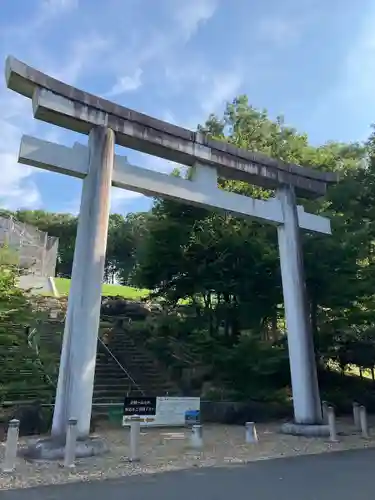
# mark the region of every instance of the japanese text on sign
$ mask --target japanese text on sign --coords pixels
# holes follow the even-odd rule
[[[149,415],[154,416],[156,413],[156,397],[139,397],[135,398],[129,397],[125,398],[123,416],[132,415],[140,415],[138,416]]]

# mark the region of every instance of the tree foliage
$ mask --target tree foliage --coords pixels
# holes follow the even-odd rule
[[[375,220],[375,176],[374,136],[365,144],[343,144],[330,142],[320,147],[311,146],[306,135],[286,126],[281,116],[272,122],[264,111],[259,112],[250,106],[245,96],[241,96],[228,105],[222,118],[212,115],[200,129],[204,133],[247,149],[306,166],[323,170],[337,171],[340,176],[340,183],[331,187],[324,198],[316,201],[299,200],[307,210],[327,216],[332,220],[333,236],[303,233],[303,244],[307,291],[311,321],[316,341],[318,359],[322,367],[334,362],[344,368],[353,364],[370,368],[375,364],[373,349],[374,313],[374,295],[373,291],[374,261],[373,255]],[[276,233],[273,227],[223,214],[209,212],[168,201],[158,200],[153,207],[149,221],[149,230],[145,239],[134,280],[137,285],[159,290],[164,297],[174,302],[188,298],[197,308],[197,316],[202,317],[213,339],[226,339],[226,344],[237,353],[237,345],[243,345],[243,336],[252,338],[249,345],[255,350],[254,338],[274,341],[284,334],[284,319]],[[220,179],[220,188],[265,199],[273,194],[269,191],[241,182]],[[259,358],[263,359],[264,375],[268,372],[266,357],[259,354]],[[233,366],[241,366],[237,359]],[[252,373],[247,363],[248,374]]]

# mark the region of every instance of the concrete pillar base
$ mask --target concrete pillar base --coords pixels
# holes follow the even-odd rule
[[[40,439],[19,450],[19,455],[28,460],[32,461],[36,460],[47,461],[63,460],[65,452],[65,439],[60,439],[48,437]],[[77,440],[76,445],[75,457],[79,459],[103,454],[109,451],[109,447],[105,441],[99,437],[90,437],[81,440]]]
[[[292,422],[284,423],[281,427],[281,433],[291,435],[297,436],[314,437],[327,437],[330,435],[329,426],[322,424],[300,424]]]

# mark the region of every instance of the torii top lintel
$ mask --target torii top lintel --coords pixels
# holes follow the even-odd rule
[[[107,126],[115,130],[116,142],[120,145],[190,166],[200,162],[216,167],[220,176],[244,181],[267,188],[274,189],[281,184],[292,184],[299,196],[314,198],[325,194],[328,183],[338,182],[337,174],[330,172],[323,172],[276,160],[259,153],[254,153],[234,146],[225,142],[214,140],[201,133],[192,131],[146,115],[70,86],[43,73],[10,56],[6,60],[6,80],[8,88],[32,99],[35,118],[87,135],[93,126]]]

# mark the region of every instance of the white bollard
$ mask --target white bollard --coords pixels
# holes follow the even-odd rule
[[[330,435],[330,441],[332,442],[336,442],[338,441],[337,437],[336,424],[335,412],[333,407],[332,406],[328,406],[327,411],[328,422]]]
[[[12,419],[9,423],[8,427],[6,444],[5,455],[2,470],[5,473],[12,473],[15,469],[17,453],[18,445],[19,429],[20,421],[16,419]]]
[[[367,414],[365,406],[361,405],[359,408],[360,424],[362,435],[363,438],[367,439],[369,438],[368,423],[367,418]]]
[[[256,429],[255,424],[254,422],[246,422],[245,427],[246,431],[245,438],[245,442],[248,444],[252,443],[256,443],[258,442],[258,438]]]
[[[354,401],[352,406],[353,408],[353,415],[354,425],[356,430],[360,430],[361,429],[360,412],[360,407],[359,403],[355,402]]]
[[[202,435],[203,433],[203,429],[202,425],[197,425],[197,424],[192,426],[190,438],[190,444],[191,448],[197,449],[201,449],[203,446],[203,439]]]
[[[74,468],[75,466],[76,443],[77,437],[77,419],[71,417],[68,422],[68,426],[67,430],[65,447],[64,464],[63,462],[64,467],[70,468]]]
[[[328,423],[328,408],[329,406],[327,402],[326,401],[322,401],[322,411],[323,423],[329,424]]]
[[[140,437],[140,416],[134,415],[130,421],[130,453],[129,462],[136,462],[140,461],[139,443]]]

